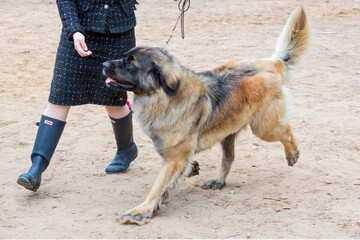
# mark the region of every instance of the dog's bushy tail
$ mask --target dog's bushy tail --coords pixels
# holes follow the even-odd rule
[[[302,6],[299,6],[292,12],[284,28],[277,41],[275,50],[272,56],[272,58],[280,59],[284,61],[287,67],[291,69],[299,62],[301,56],[305,53],[308,48],[310,44],[310,28],[308,19],[304,10]]]

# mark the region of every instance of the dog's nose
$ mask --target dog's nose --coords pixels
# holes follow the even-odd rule
[[[104,69],[105,68],[109,68],[110,66],[110,65],[109,61],[105,62],[103,64]]]

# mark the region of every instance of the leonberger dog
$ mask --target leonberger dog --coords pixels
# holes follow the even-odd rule
[[[185,67],[164,48],[136,47],[127,52],[122,59],[108,61],[103,64],[103,72],[108,78],[105,83],[110,87],[134,92],[133,107],[135,116],[145,132],[152,140],[157,151],[164,160],[162,168],[158,177],[145,201],[122,215],[121,219],[122,223],[134,223],[141,225],[149,221],[153,214],[179,183],[187,176],[193,174],[194,168],[194,155],[213,146],[217,142],[221,143],[223,153],[220,172],[202,185],[203,189],[221,189],[225,184],[225,180],[234,159],[234,143],[239,132],[249,125],[254,135],[265,141],[272,142],[279,141],[283,144],[288,165],[293,166],[299,158],[299,151],[289,121],[292,110],[292,100],[289,90],[284,86],[289,80],[291,71],[298,62],[300,57],[308,47],[310,38],[309,22],[301,5],[293,11],[277,41],[275,50],[271,58],[248,62],[238,62],[232,61],[213,70],[199,73],[190,70]]]

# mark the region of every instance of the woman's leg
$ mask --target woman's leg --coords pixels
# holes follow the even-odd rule
[[[35,191],[40,187],[41,181],[41,175],[45,170],[48,166],[51,158],[54,152],[62,133],[66,123],[65,121],[69,112],[70,106],[65,106],[57,105],[49,103],[44,112],[39,123],[39,127],[37,133],[33,149],[31,156],[32,164],[28,172],[20,175],[17,182],[22,186],[30,190]]]
[[[48,104],[43,114],[44,115],[53,118],[63,121],[66,121],[68,115],[69,109],[70,111],[70,106],[56,105],[57,104],[48,103]]]
[[[106,111],[108,112],[109,116],[113,118],[118,119],[122,118],[128,115],[130,111],[129,107],[127,104],[123,106],[105,106]]]
[[[126,104],[128,105],[112,107],[114,106],[107,106],[105,107],[109,115],[112,125],[114,133],[117,146],[117,152],[115,157],[110,165],[106,169],[106,173],[110,174],[119,173],[125,172],[128,168],[131,162],[137,157],[138,151],[137,147],[133,140],[132,112],[130,108],[130,104]]]

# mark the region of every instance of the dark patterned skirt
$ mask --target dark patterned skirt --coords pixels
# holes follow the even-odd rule
[[[68,41],[65,32],[62,32],[55,63],[54,71],[49,98],[50,103],[61,105],[70,106],[85,104],[94,104],[108,106],[124,106],[127,100],[127,92],[109,88],[105,84],[106,77],[102,73],[102,63],[108,60],[121,58],[125,52],[135,46],[135,38],[134,29],[126,32],[118,34],[104,34],[88,32],[85,35],[85,41],[89,50],[92,51],[92,55],[85,57],[81,57],[74,48],[73,42]]]

